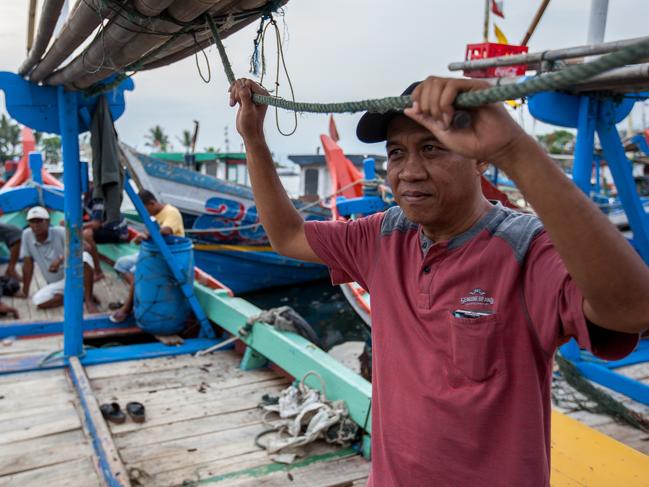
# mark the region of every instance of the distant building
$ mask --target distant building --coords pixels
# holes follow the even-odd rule
[[[300,174],[299,191],[300,197],[306,200],[313,201],[331,195],[332,191],[331,180],[324,155],[289,155],[288,159],[300,167]],[[385,168],[386,156],[382,155],[369,155],[354,154],[345,156],[362,172],[363,170],[363,161],[367,158],[374,158],[377,174],[383,177],[385,173]]]
[[[203,174],[244,185],[249,185],[249,180],[246,162],[246,157],[245,153],[221,153],[207,152],[191,154],[186,154],[179,152],[169,152],[163,153],[151,153],[150,156],[167,162],[180,165],[194,170]]]

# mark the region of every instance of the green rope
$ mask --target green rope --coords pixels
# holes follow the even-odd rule
[[[597,413],[605,413],[610,415],[616,420],[627,424],[642,431],[649,432],[649,420],[637,412],[630,409],[599,388],[598,388],[586,379],[582,375],[574,364],[565,358],[560,353],[556,353],[555,359],[560,371],[566,382],[576,390],[594,402],[598,405]]]
[[[459,94],[454,104],[458,108],[470,108],[496,102],[519,98],[543,91],[558,90],[615,68],[621,67],[649,56],[649,38],[612,53],[602,56],[594,61],[577,65],[558,71],[541,75],[516,84],[503,85]],[[382,113],[392,110],[401,110],[412,106],[412,97],[408,95],[404,96],[336,103],[321,103],[295,102],[277,97],[254,94],[252,99],[255,103],[268,105],[298,112],[323,113],[340,113],[365,111]],[[210,16],[205,16],[212,32],[229,83],[232,84],[235,80],[234,74],[216,27]]]

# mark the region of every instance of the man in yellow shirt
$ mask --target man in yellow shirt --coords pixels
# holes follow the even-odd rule
[[[182,216],[179,210],[170,204],[163,204],[157,200],[155,196],[148,190],[141,190],[138,194],[147,211],[157,222],[160,229],[160,233],[164,236],[168,235],[185,236],[184,227]],[[114,266],[115,270],[127,281],[130,287],[128,297],[120,309],[110,316],[110,320],[116,324],[125,320],[131,312],[133,307],[134,287],[135,282],[134,277],[135,268],[138,254],[131,255],[122,257],[117,260]],[[145,230],[133,239],[133,242],[139,243],[143,240],[148,240],[151,235]]]

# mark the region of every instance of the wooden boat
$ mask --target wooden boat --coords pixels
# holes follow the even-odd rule
[[[0,347],[0,484],[64,486],[194,485],[208,482],[223,485],[364,485],[370,465],[357,451],[369,458],[371,426],[371,385],[299,335],[281,331],[259,319],[259,309],[221,289],[213,289],[195,281],[188,297],[206,317],[205,337],[188,339],[179,348],[149,343],[82,349],[83,333],[93,322],[77,315],[82,306],[78,294],[79,277],[71,272],[65,312],[73,318],[60,322],[0,325],[0,338],[16,337]],[[208,29],[184,33],[186,22],[208,13],[210,22],[218,22],[224,36],[265,15],[265,2],[176,1],[155,3],[142,0],[122,2],[114,9],[129,8],[127,16],[100,3],[78,2],[53,46],[45,52],[63,1],[46,1],[34,47],[21,70],[40,80],[74,89],[87,86],[137,62],[146,69],[178,60],[213,42]],[[267,427],[255,411],[261,394],[275,394],[294,378],[326,394],[328,399],[345,401],[351,420],[363,431],[354,449],[332,449],[327,446],[306,450],[306,456],[289,466],[275,464],[254,444]],[[552,452],[553,458],[552,485],[556,487],[625,485],[631,487],[646,484],[648,457],[555,412]],[[47,86],[15,82],[43,98],[19,97],[23,116],[36,126],[53,114],[58,116],[65,151],[66,215],[72,233],[78,224],[80,196],[78,134],[85,129],[83,118],[74,110],[76,101],[91,103],[61,88],[53,97]],[[114,424],[104,421],[98,404],[116,401],[123,404],[134,399],[147,405],[147,422]],[[242,360],[233,350],[223,350],[197,357],[196,352],[229,343],[211,335],[226,331],[244,352]],[[103,21],[106,28],[70,63],[53,72]],[[77,260],[80,249],[78,234],[68,242],[70,260]],[[63,347],[63,360],[51,360],[51,352]],[[101,251],[120,253],[125,247],[112,247]],[[103,67],[90,73],[86,63]],[[119,98],[119,87],[112,90],[111,99]],[[169,25],[169,18],[185,23]],[[173,36],[160,36],[161,28]]]
[[[128,165],[140,187],[150,189],[159,200],[174,205],[181,210],[188,234],[193,240],[196,264],[210,274],[216,276],[227,286],[238,294],[269,288],[299,284],[325,278],[326,268],[320,265],[287,258],[276,253],[268,246],[268,239],[258,219],[250,187],[226,181],[141,154],[127,147],[123,147],[123,153]],[[305,219],[325,219],[330,212],[318,204],[305,209]],[[304,203],[295,200],[296,207],[305,208]]]
[[[268,239],[259,222],[251,188],[247,186],[200,173],[184,167],[141,154],[126,146],[122,145],[123,152],[126,163],[140,187],[148,189],[154,193],[159,200],[176,206],[183,214],[185,225],[193,235],[199,236],[202,241],[227,244],[268,245]],[[295,207],[302,211],[306,220],[323,220],[330,218],[330,211],[320,204],[308,205],[298,200],[293,200]]]

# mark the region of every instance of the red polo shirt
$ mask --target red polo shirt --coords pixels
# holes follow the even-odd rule
[[[613,332],[587,324],[582,311],[582,297],[537,218],[507,209],[498,204],[469,230],[447,242],[433,243],[423,233],[420,227],[407,220],[399,207],[351,222],[309,222],[304,226],[308,242],[317,255],[329,266],[334,285],[355,280],[371,293],[373,354],[372,413],[372,459],[371,486],[534,487],[550,486],[550,389],[553,352],[571,336],[601,358],[621,358],[634,349],[638,336]]]

